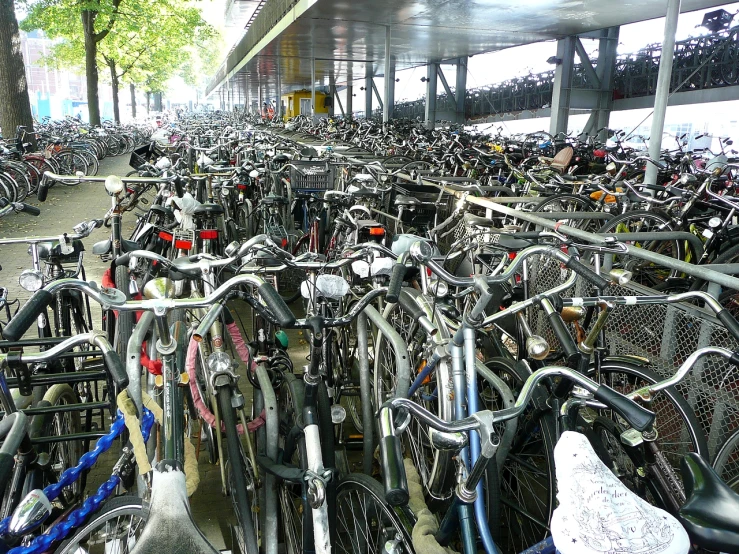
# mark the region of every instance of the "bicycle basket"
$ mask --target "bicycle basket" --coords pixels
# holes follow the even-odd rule
[[[310,160],[294,160],[290,163],[295,166],[290,168],[290,182],[293,190],[332,190],[334,187],[334,169],[330,163],[318,160],[314,161]],[[300,170],[299,172],[296,167]]]

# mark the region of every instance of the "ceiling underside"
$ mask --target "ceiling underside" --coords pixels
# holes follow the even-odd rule
[[[386,28],[391,27],[391,52],[396,64],[396,71],[440,61],[498,50],[529,43],[550,40],[664,16],[668,0],[473,0],[300,0],[262,41],[244,57],[229,60],[231,86],[242,102],[248,92],[254,100],[260,91],[269,96],[276,96],[278,64],[282,91],[311,87],[311,60],[315,58],[316,86],[327,86],[332,71],[338,85],[365,77],[366,63],[371,63],[373,75],[384,75]],[[722,5],[726,1],[706,0],[682,0],[682,12]],[[213,89],[215,94],[229,82],[223,78]],[[649,38],[649,42],[662,42],[662,34]]]

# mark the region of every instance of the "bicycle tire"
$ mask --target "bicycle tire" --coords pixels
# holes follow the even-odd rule
[[[132,333],[135,322],[135,316],[134,312],[128,311],[119,311],[115,320],[115,337],[114,346],[121,359],[125,359],[127,345]],[[116,289],[124,293],[127,300],[131,299],[129,288],[130,280],[128,266],[115,266],[114,279]]]
[[[547,198],[537,205],[532,213],[553,212],[597,212],[596,204],[587,197],[573,194],[556,194]],[[564,224],[573,227],[592,232],[597,232],[600,220],[594,219],[570,220],[564,219]],[[523,226],[523,231],[541,230],[542,228],[530,223]]]
[[[713,468],[716,472],[735,492],[739,493],[739,430],[736,430],[722,446],[716,455],[712,465]]]
[[[553,452],[556,426],[550,410],[536,409],[533,403],[518,419],[518,428],[508,453],[500,469],[500,522],[497,545],[503,554],[515,554],[538,543],[549,535],[548,525],[555,506],[556,482]],[[509,387],[514,397],[517,397],[529,374],[518,364],[505,358],[491,358],[485,362],[485,366],[497,374]],[[496,407],[488,402],[485,407]]]
[[[81,439],[71,441],[61,441],[50,444],[48,452],[55,477],[59,478],[64,470],[76,465],[83,453],[83,447]],[[50,415],[44,426],[44,436],[56,436],[81,433],[82,429],[80,411],[70,411]],[[67,404],[78,404],[80,400],[76,392],[67,384],[55,384],[48,389],[43,398],[47,402],[52,406]],[[83,490],[86,472],[84,472],[77,481],[62,490],[60,497],[67,506],[75,502],[81,495]]]
[[[255,527],[252,517],[253,510],[254,494],[249,498],[245,476],[246,472],[245,458],[236,426],[236,420],[232,403],[232,390],[230,386],[219,387],[216,394],[220,410],[220,416],[224,424],[228,456],[229,474],[231,486],[229,491],[237,520],[236,535],[242,552],[259,552]]]
[[[597,233],[613,233],[646,232],[654,230],[673,230],[670,218],[657,212],[643,211],[638,210],[624,213],[614,217],[599,229]],[[613,268],[629,267],[633,274],[632,281],[643,285],[652,287],[678,274],[676,270],[670,270],[624,254],[616,254],[613,259]],[[684,259],[684,250],[682,241],[672,240],[663,241],[642,241],[639,247],[680,260]],[[623,242],[636,244],[638,242],[625,240]]]
[[[334,551],[338,553],[354,554],[377,553],[382,552],[386,541],[395,539],[399,541],[400,550],[393,552],[414,553],[411,536],[414,521],[409,511],[391,507],[384,499],[384,492],[381,485],[369,476],[356,473],[350,473],[341,479],[337,487],[337,514],[338,528],[336,534],[336,541],[332,543]],[[366,525],[361,531],[357,529],[357,524]]]
[[[118,544],[122,539],[118,530],[124,531],[127,539],[121,548],[112,549],[117,554],[128,554],[135,544],[138,535],[132,535],[131,531],[135,533],[142,531],[149,517],[149,512],[140,498],[130,495],[125,495],[110,499],[102,507],[88,522],[78,529],[72,537],[66,540],[55,550],[53,554],[78,554],[83,551],[87,554],[105,554],[111,550],[106,548],[111,538]],[[119,525],[126,520],[121,521],[121,518],[128,518],[128,525]],[[93,534],[102,527],[100,538]],[[108,525],[111,520],[117,521],[114,525]],[[132,536],[134,537],[133,545],[129,543]],[[89,548],[91,543],[94,548]]]
[[[706,438],[693,410],[676,387],[668,387],[655,394],[647,407],[656,413],[657,445],[671,466],[676,476],[680,478],[680,462],[687,451],[696,452],[705,459],[709,460],[709,452]],[[649,368],[623,362],[605,361],[601,368],[599,376],[590,375],[618,392],[625,394],[647,384],[653,384],[663,380]],[[606,410],[597,410],[599,416],[608,418],[623,427],[623,420]],[[618,475],[622,480],[630,478],[625,475]],[[655,491],[653,496],[660,497],[660,493]],[[623,468],[619,467],[619,473],[623,474]],[[631,481],[636,482],[637,478],[632,476]],[[637,472],[638,463],[633,470]]]

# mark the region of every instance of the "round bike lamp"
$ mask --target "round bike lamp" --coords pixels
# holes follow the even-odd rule
[[[124,189],[124,184],[120,177],[113,175],[109,175],[105,180],[105,187],[107,192],[111,195],[116,195],[121,193]]]
[[[31,269],[27,269],[22,271],[19,277],[19,283],[21,287],[27,291],[32,292],[37,291],[43,287],[43,276],[41,272]]]

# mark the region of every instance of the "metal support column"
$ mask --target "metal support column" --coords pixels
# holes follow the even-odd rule
[[[570,103],[570,99],[574,69],[574,63],[575,45],[576,37],[571,36],[558,40],[557,46],[556,66],[552,98],[550,128],[550,134],[555,135],[561,132],[567,132]]]
[[[426,86],[425,113],[425,122],[427,129],[434,129],[436,118],[437,82],[438,80],[437,75],[439,64],[437,63],[431,63],[427,65]]]
[[[348,69],[347,75],[346,98],[346,108],[345,112],[347,117],[352,117],[353,113],[353,74],[350,62]]]
[[[316,88],[315,63],[315,58],[312,58],[311,63],[311,119],[315,121],[316,107]]]
[[[328,106],[328,116],[333,117],[335,112],[334,108],[334,104],[336,96],[336,91],[334,71],[333,69],[329,71],[329,93],[330,103]]]
[[[467,67],[468,57],[460,57],[457,62],[456,83],[455,93],[456,97],[456,109],[457,123],[465,124],[465,113],[466,89],[467,73]]]
[[[372,106],[373,84],[373,79],[372,66],[371,62],[367,62],[365,66],[366,67],[365,82],[364,88],[365,90],[365,118],[368,119],[372,117]]]
[[[605,141],[607,137],[607,130],[613,103],[613,95],[614,81],[617,57],[617,50],[620,27],[613,27],[600,31],[598,57],[596,66],[594,83],[597,83],[597,95],[596,104],[582,132],[583,135],[589,135],[597,130],[601,130],[598,139]],[[578,56],[582,59],[582,55],[578,47]]]
[[[668,100],[675,46],[675,36],[681,5],[681,0],[668,0],[663,43],[659,66],[654,109],[649,141],[649,157],[655,160],[660,160],[662,137]],[[647,163],[644,184],[656,184],[657,176],[657,168],[653,164]]]
[[[275,115],[277,119],[282,119],[283,112],[282,114],[281,85],[281,60],[279,56],[276,61],[276,76],[277,98],[277,104],[275,108]]]
[[[343,106],[339,96],[337,87],[334,86],[333,95],[334,101],[338,104],[342,117],[346,117],[346,113]]]
[[[391,52],[391,27],[387,25],[386,29],[385,52],[385,65],[384,88],[383,123],[387,122],[393,118],[393,114],[395,101],[395,60]]]

